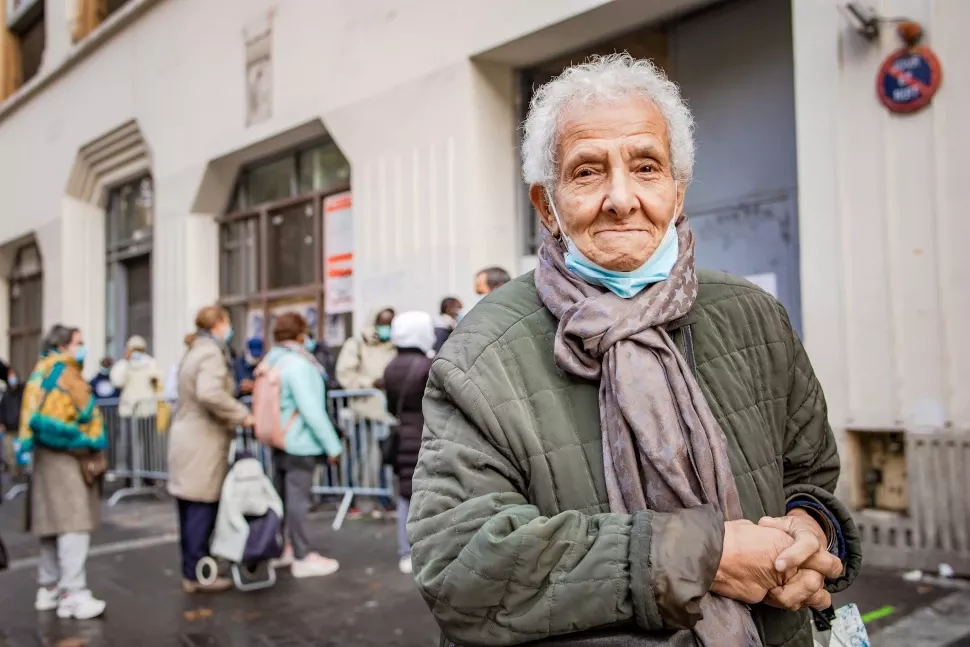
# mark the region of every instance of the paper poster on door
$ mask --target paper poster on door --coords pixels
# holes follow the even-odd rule
[[[353,270],[354,242],[352,208],[352,197],[350,191],[326,197],[323,202],[325,237],[325,310],[328,316],[352,312],[354,307],[353,290]]]
[[[761,273],[757,274],[747,275],[744,278],[767,292],[777,299],[778,295],[777,275],[773,273]]]

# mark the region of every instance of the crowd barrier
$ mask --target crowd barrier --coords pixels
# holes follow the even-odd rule
[[[390,499],[394,498],[394,482],[391,468],[383,464],[381,443],[390,433],[389,416],[382,420],[367,420],[355,412],[355,402],[377,397],[383,404],[385,397],[381,391],[374,389],[333,391],[328,393],[326,406],[341,436],[344,451],[337,462],[321,464],[315,475],[312,493],[317,497],[339,497],[340,503],[333,524],[334,529],[340,528],[356,497]],[[108,501],[109,507],[128,497],[148,495],[159,496],[168,477],[168,429],[157,429],[156,415],[125,417],[119,416],[117,399],[99,400],[108,440],[106,481],[122,483],[122,487],[115,490]],[[273,476],[273,450],[259,443],[249,430],[237,429],[226,460],[243,452],[261,461],[268,475]],[[5,497],[11,499],[24,491],[23,486],[15,486]],[[177,403],[171,405],[174,414]]]

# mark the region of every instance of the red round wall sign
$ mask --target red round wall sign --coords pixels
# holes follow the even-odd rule
[[[886,108],[893,112],[900,113],[914,112],[928,105],[942,83],[942,72],[940,62],[934,53],[927,47],[920,46],[896,50],[884,62],[877,77],[876,88],[880,100]]]

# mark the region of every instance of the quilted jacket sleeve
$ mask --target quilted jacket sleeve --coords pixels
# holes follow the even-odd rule
[[[425,428],[419,461],[415,472],[408,527],[416,582],[443,632],[459,645],[511,645],[633,620],[646,630],[664,630],[689,626],[699,619],[698,601],[709,589],[720,555],[724,526],[710,509],[698,508],[671,515],[642,512],[631,515],[607,513],[589,514],[573,510],[545,517],[529,501],[527,483],[480,388],[458,368],[440,357],[434,364],[424,402]]]
[[[862,561],[860,536],[848,508],[834,496],[840,472],[840,462],[836,440],[829,423],[824,395],[801,341],[791,329],[787,314],[782,312],[791,340],[791,359],[789,371],[788,415],[784,441],[784,482],[786,499],[806,495],[820,502],[837,521],[845,541],[847,552],[842,576],[826,587],[832,592],[842,591],[852,583],[860,570]]]

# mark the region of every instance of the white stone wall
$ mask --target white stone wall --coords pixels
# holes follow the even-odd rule
[[[963,249],[970,238],[970,184],[966,180],[970,125],[964,117],[970,96],[970,50],[965,29],[970,23],[970,3],[959,0],[884,0],[871,3],[883,17],[903,16],[923,23],[927,43],[943,63],[943,85],[930,107],[914,115],[892,115],[876,100],[876,74],[884,58],[901,45],[890,25],[877,43],[868,43],[851,31],[835,0],[793,0],[803,313],[807,346],[827,393],[835,428],[888,429],[925,427],[970,429],[970,340],[963,330],[970,316],[970,258]]]

